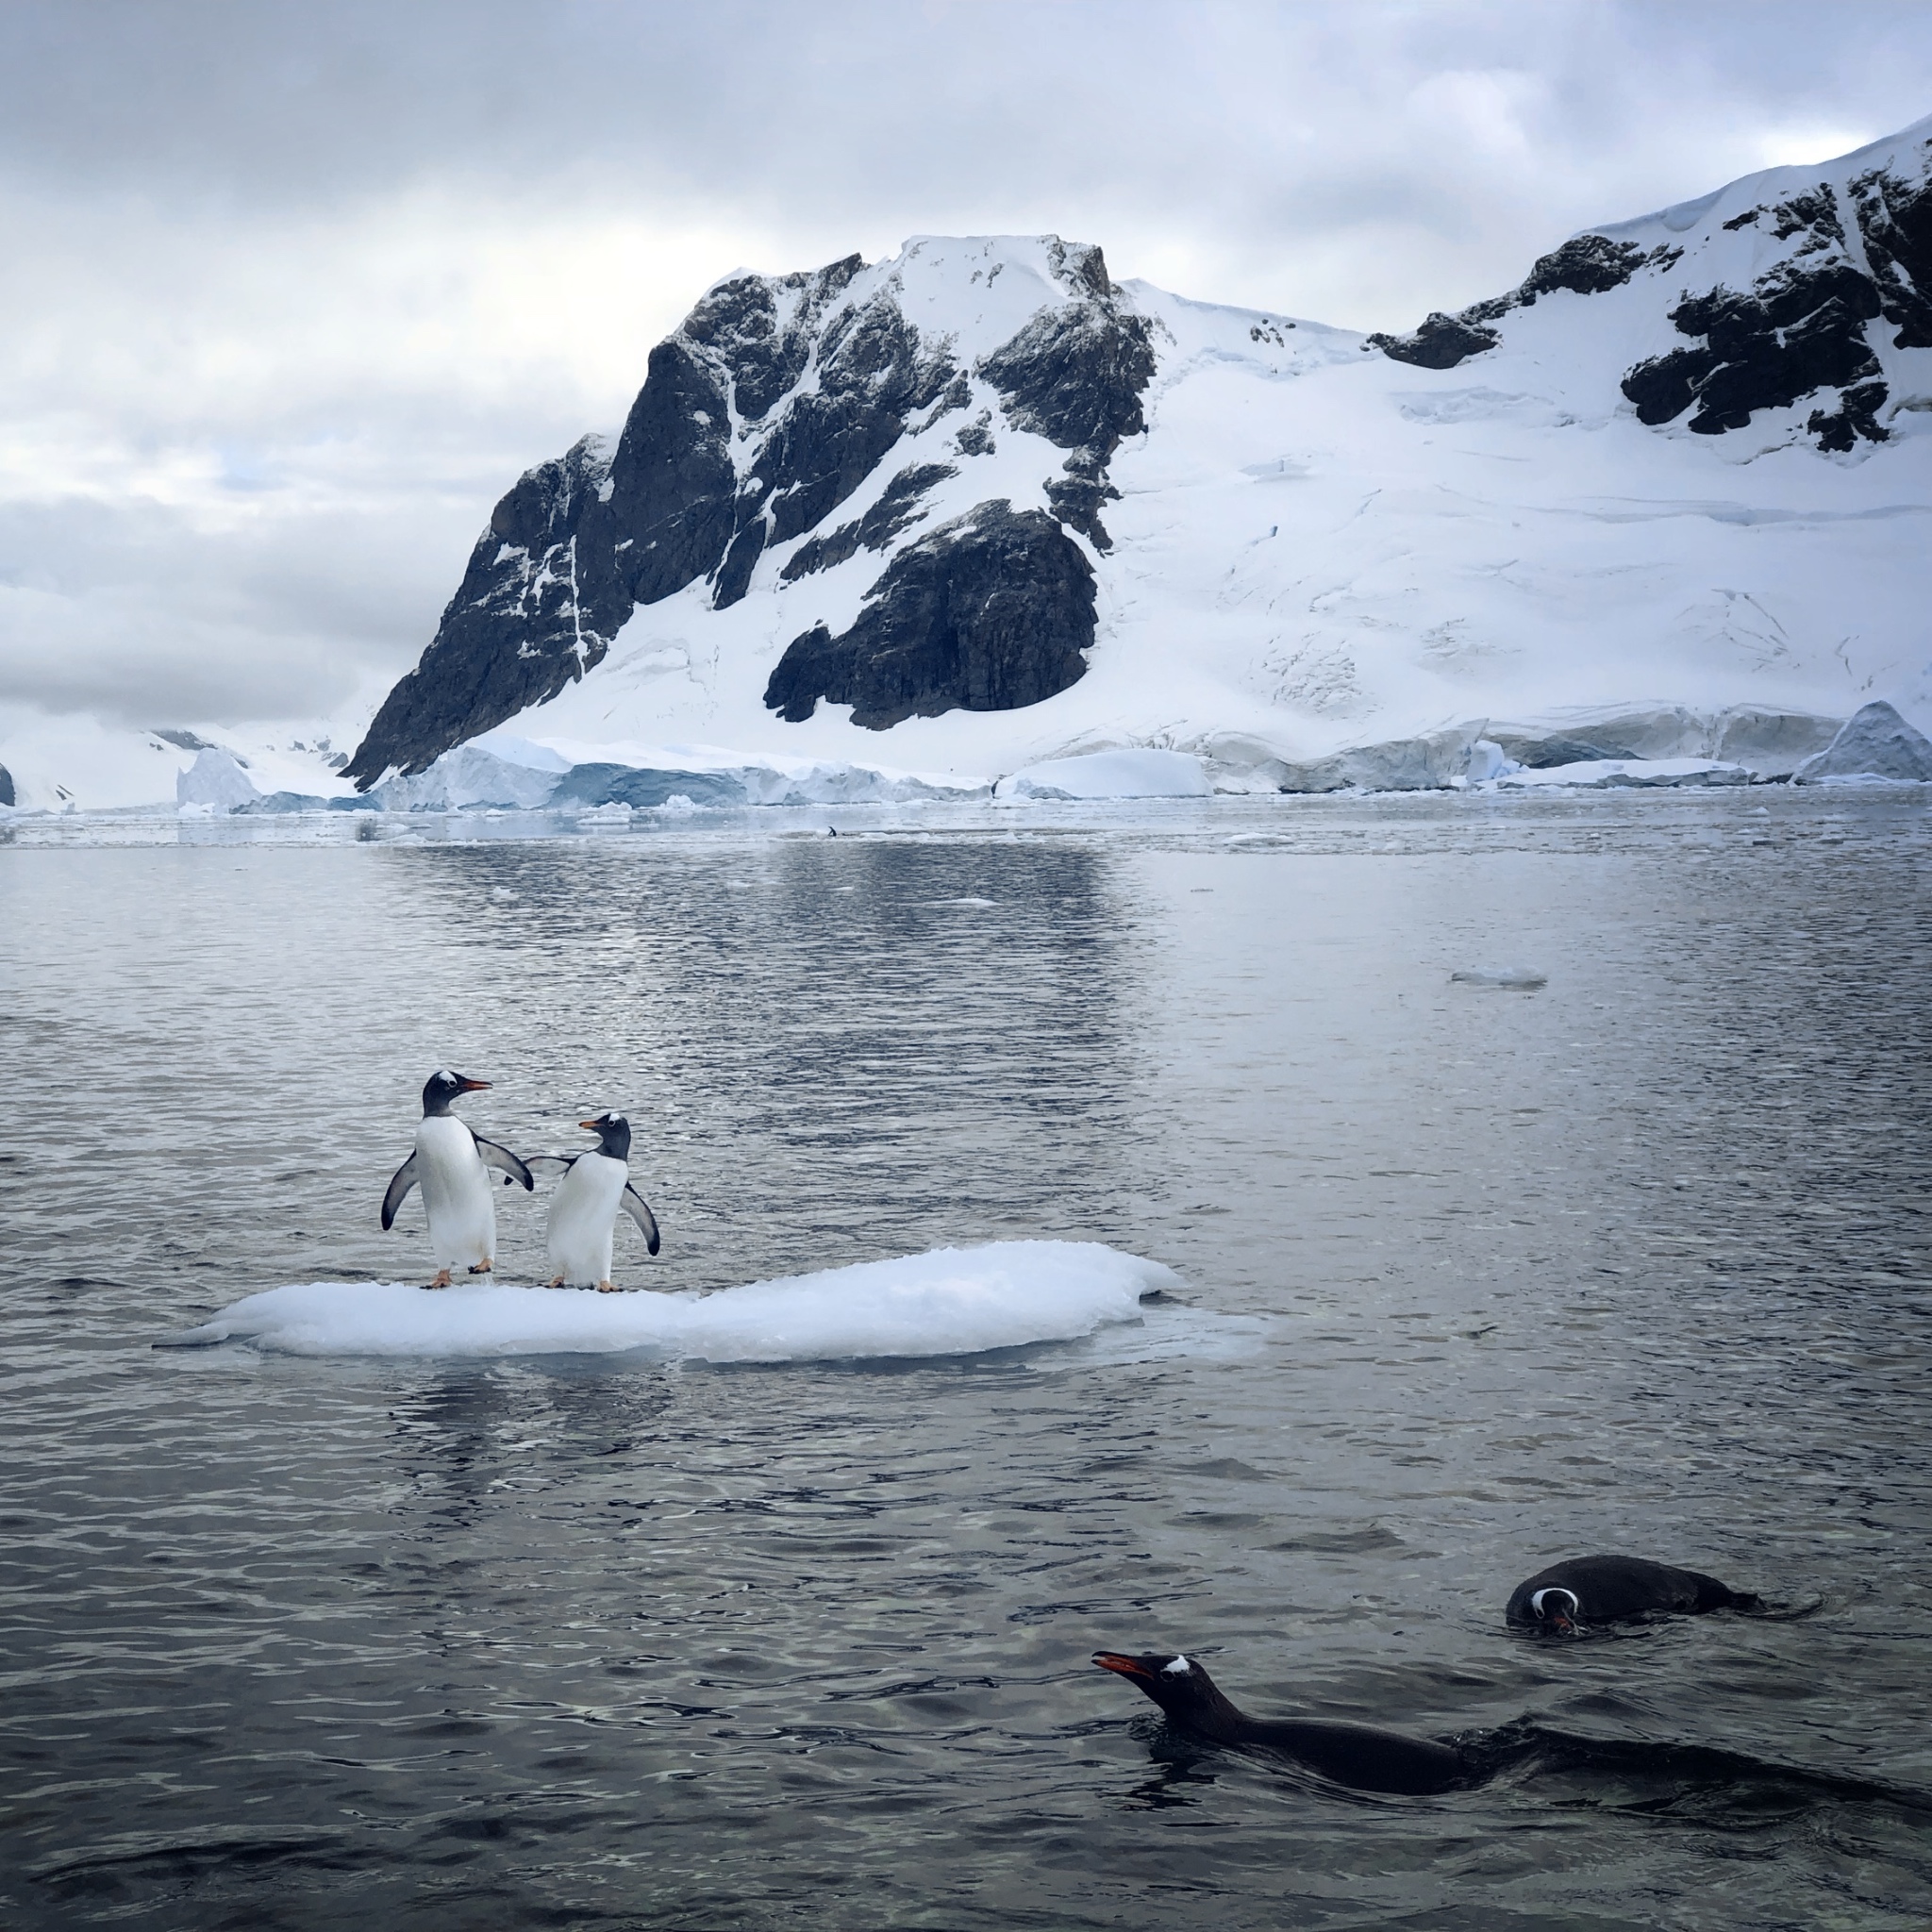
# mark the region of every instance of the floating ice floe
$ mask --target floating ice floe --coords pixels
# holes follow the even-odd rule
[[[706,1296],[645,1291],[617,1296],[493,1284],[432,1291],[391,1282],[297,1283],[248,1296],[204,1324],[157,1345],[194,1347],[238,1341],[275,1352],[318,1356],[495,1357],[645,1350],[663,1357],[722,1363],[940,1357],[1074,1340],[1105,1326],[1141,1319],[1140,1296],[1181,1285],[1166,1266],[1095,1243],[1028,1240],[946,1250],[730,1288]]]
[[[1468,969],[1453,972],[1450,976],[1451,982],[1484,988],[1528,991],[1541,991],[1547,983],[1547,975],[1533,968],[1523,966],[1507,966],[1489,969]]]

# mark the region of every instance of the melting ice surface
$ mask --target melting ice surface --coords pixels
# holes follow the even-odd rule
[[[955,1248],[739,1286],[702,1297],[644,1292],[616,1296],[503,1285],[466,1285],[437,1291],[388,1281],[295,1283],[251,1295],[163,1345],[194,1346],[239,1340],[279,1352],[310,1355],[491,1357],[641,1350],[713,1362],[772,1362],[958,1355],[1081,1338],[1107,1324],[1136,1322],[1142,1294],[1181,1285],[1167,1267],[1095,1243],[1032,1240]]]

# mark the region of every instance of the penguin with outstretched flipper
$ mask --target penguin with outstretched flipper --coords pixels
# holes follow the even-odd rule
[[[382,1203],[381,1226],[388,1232],[410,1189],[421,1185],[438,1273],[430,1288],[449,1287],[454,1267],[463,1266],[473,1274],[489,1273],[494,1265],[495,1220],[488,1166],[531,1191],[535,1185],[529,1168],[510,1151],[479,1136],[451,1112],[451,1102],[462,1094],[487,1089],[491,1083],[466,1078],[445,1069],[437,1071],[425,1084],[414,1151],[392,1177]]]
[[[573,1156],[538,1156],[529,1163],[538,1170],[561,1172],[563,1177],[552,1201],[548,1229],[548,1250],[556,1274],[549,1286],[593,1286],[601,1292],[618,1292],[612,1275],[614,1221],[620,1209],[629,1214],[654,1257],[660,1248],[659,1231],[651,1208],[630,1183],[627,1166],[632,1133],[626,1116],[608,1111],[578,1124],[600,1137],[598,1150]]]

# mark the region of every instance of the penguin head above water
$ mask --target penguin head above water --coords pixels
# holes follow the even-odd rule
[[[597,1117],[580,1121],[579,1125],[585,1129],[598,1134],[600,1139],[599,1153],[621,1162],[627,1162],[631,1140],[631,1131],[626,1116],[613,1111],[608,1111]]]
[[[448,1114],[452,1101],[465,1092],[487,1090],[491,1083],[467,1078],[445,1069],[440,1069],[430,1076],[423,1091],[423,1109],[425,1117],[435,1117]]]
[[[1536,1591],[1528,1600],[1528,1607],[1537,1628],[1571,1633],[1575,1629],[1574,1620],[1581,1611],[1581,1601],[1574,1591],[1558,1586],[1550,1586]]]
[[[1126,1655],[1103,1651],[1092,1654],[1093,1664],[1128,1679],[1178,1724],[1209,1736],[1227,1733],[1248,1722],[1222,1693],[1202,1666],[1184,1655],[1161,1654]]]

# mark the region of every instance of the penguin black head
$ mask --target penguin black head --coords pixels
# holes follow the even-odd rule
[[[600,1136],[600,1154],[615,1159],[627,1162],[631,1141],[631,1130],[626,1117],[620,1113],[608,1111],[595,1118],[581,1121],[578,1125]]]
[[[491,1083],[471,1079],[442,1068],[431,1075],[423,1091],[423,1108],[425,1118],[448,1114],[451,1101],[464,1093],[488,1089]]]
[[[1580,1600],[1574,1591],[1558,1586],[1548,1586],[1535,1591],[1528,1600],[1528,1607],[1536,1628],[1570,1633],[1575,1629],[1574,1620],[1580,1611]]]
[[[1203,1667],[1184,1655],[1158,1654],[1126,1655],[1103,1651],[1092,1654],[1093,1664],[1128,1679],[1176,1722],[1189,1727],[1211,1733],[1223,1727],[1219,1722],[1224,1712],[1238,1724],[1241,1715],[1224,1698]]]

